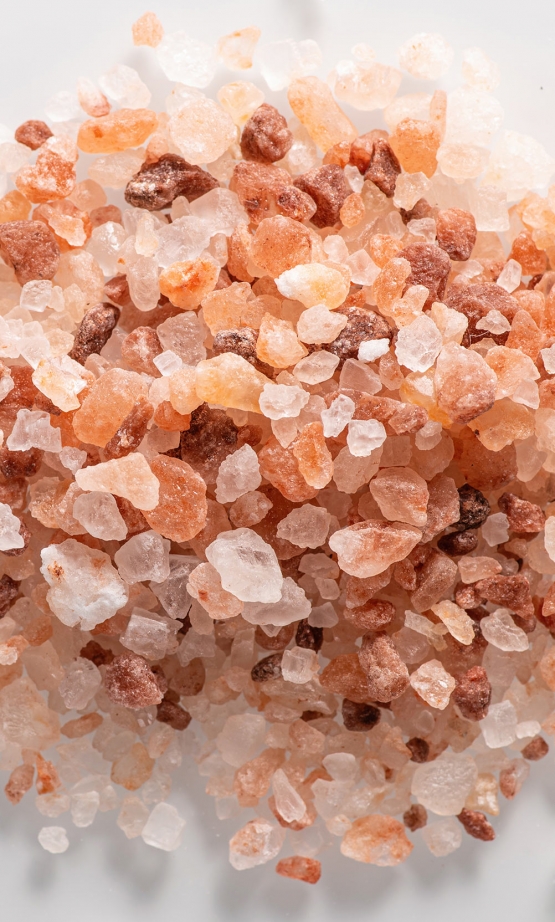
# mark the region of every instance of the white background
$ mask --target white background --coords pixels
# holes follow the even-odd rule
[[[98,922],[153,922],[184,919],[193,922],[275,922],[292,919],[302,922],[388,922],[436,920],[490,922],[544,922],[555,919],[555,753],[534,767],[524,792],[512,804],[502,801],[502,815],[493,822],[499,837],[494,843],[480,843],[466,837],[461,849],[446,860],[434,859],[420,842],[407,863],[393,870],[368,867],[340,857],[337,846],[323,856],[323,878],[316,888],[277,877],[271,865],[238,874],[227,864],[227,842],[237,823],[219,823],[194,767],[183,769],[184,785],[171,796],[188,820],[182,848],[170,855],[146,847],[141,840],[128,842],[115,826],[115,813],[102,816],[84,832],[67,824],[72,846],[64,856],[52,856],[42,851],[35,837],[44,820],[35,812],[31,794],[15,809],[0,794],[0,919],[12,922]],[[555,4],[550,0],[379,0],[158,0],[155,8],[167,31],[182,29],[208,42],[234,29],[254,24],[263,28],[263,42],[279,38],[314,38],[320,43],[328,69],[358,41],[370,44],[384,63],[396,64],[395,47],[417,31],[440,31],[459,52],[447,88],[457,79],[462,48],[479,44],[502,68],[502,85],[496,92],[506,111],[505,127],[534,135],[555,156],[555,70],[553,65]],[[0,122],[14,128],[27,118],[42,118],[44,101],[57,90],[73,88],[79,75],[94,77],[120,60],[138,68],[144,78],[157,73],[148,51],[132,48],[130,25],[145,9],[142,0],[4,0],[0,65]],[[364,125],[380,125],[379,116],[364,116]],[[157,77],[158,96],[167,92],[167,85]],[[402,90],[415,89],[408,80]]]

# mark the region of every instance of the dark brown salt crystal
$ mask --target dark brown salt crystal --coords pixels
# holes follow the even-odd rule
[[[33,448],[23,451],[11,451],[3,446],[0,450],[0,473],[8,480],[15,478],[25,477],[28,478],[34,476],[39,469],[42,462],[43,452],[39,449]]]
[[[484,841],[493,841],[495,838],[495,831],[484,814],[478,811],[463,809],[457,818],[462,824],[468,834],[477,839]]]
[[[431,244],[418,242],[410,244],[398,252],[397,257],[406,259],[411,264],[411,273],[406,282],[406,286],[421,285],[427,288],[429,293],[424,308],[429,308],[436,301],[442,301],[446,288],[448,276],[451,268],[451,264],[448,255],[438,246]]]
[[[23,477],[17,478],[7,481],[2,477],[0,480],[0,502],[8,504],[14,513],[22,511],[26,504],[27,483]]]
[[[549,746],[542,736],[535,736],[521,751],[522,757],[529,761],[538,761],[545,757],[549,751]]]
[[[75,335],[74,346],[69,354],[71,358],[83,365],[90,355],[99,353],[108,341],[119,319],[120,311],[117,307],[107,303],[99,303],[87,311],[83,318]]]
[[[409,809],[404,812],[403,817],[403,823],[412,833],[426,826],[428,817],[426,809],[421,804],[413,804]]]
[[[141,169],[127,184],[124,195],[127,202],[134,207],[155,211],[169,207],[178,196],[185,196],[191,202],[213,189],[219,187],[219,183],[212,175],[201,168],[188,163],[181,157],[172,153],[167,153],[154,163],[145,163]]]
[[[352,732],[365,732],[370,730],[377,725],[381,717],[381,713],[380,709],[371,704],[360,703],[344,698],[342,704],[342,715],[344,724],[346,729]]]
[[[245,124],[241,138],[241,151],[245,160],[271,163],[283,159],[293,144],[293,136],[287,125],[287,121],[274,106],[263,103],[252,115]]]
[[[514,575],[499,575],[477,581],[474,585],[477,592],[486,600],[500,606],[505,607],[525,618],[533,613],[533,606],[530,589],[530,585],[527,578],[519,573]]]
[[[478,542],[478,534],[476,529],[468,529],[461,532],[455,532],[442,536],[438,541],[438,548],[445,553],[452,557],[469,553],[477,548]]]
[[[274,369],[265,363],[260,361],[256,353],[256,345],[258,338],[258,331],[247,327],[242,327],[239,329],[229,330],[225,330],[217,332],[214,337],[212,348],[213,355],[218,355],[227,352],[231,352],[239,355],[264,374],[269,377],[273,377]]]
[[[416,612],[425,612],[434,604],[447,597],[457,577],[457,566],[449,557],[435,549],[429,549],[425,560],[421,566],[416,566],[417,574],[417,586],[411,595],[411,604]]]
[[[544,528],[545,522],[545,515],[540,506],[520,498],[514,494],[506,492],[498,500],[498,505],[500,510],[507,515],[509,522],[509,528],[514,531],[520,533],[538,533]]]
[[[5,574],[0,579],[0,617],[3,617],[9,609],[13,600],[18,596],[20,583],[14,580],[9,575]]]
[[[27,220],[10,222],[0,224],[0,256],[6,264],[13,268],[18,282],[23,285],[32,280],[52,279],[57,272],[60,256],[60,250],[53,233],[42,221]]]
[[[14,134],[15,141],[26,146],[34,151],[41,147],[44,142],[54,135],[45,122],[40,120],[28,120],[20,125],[16,130]]]
[[[251,673],[251,677],[254,682],[261,683],[268,680],[281,677],[282,673],[281,660],[282,662],[282,653],[278,652],[270,655],[257,662],[252,668]]]
[[[131,452],[136,450],[146,435],[148,424],[153,414],[153,407],[146,398],[140,398],[125,418],[114,435],[107,443],[103,451],[106,460],[123,457]]]
[[[207,404],[203,404],[192,412],[189,429],[181,434],[181,458],[192,466],[208,482],[215,482],[220,465],[227,455],[246,444],[256,445],[260,439],[260,430],[250,426],[237,427],[233,421],[224,411],[209,408]]]
[[[478,593],[473,585],[469,585],[459,584],[455,590],[455,601],[458,606],[466,610],[471,610],[477,608],[480,604],[482,600],[482,596]]]
[[[34,774],[35,769],[33,765],[24,763],[14,768],[4,789],[7,799],[14,805],[18,804],[26,793],[30,790],[33,784]]]
[[[30,366],[13,366],[8,370],[14,383],[14,387],[3,400],[1,406],[2,411],[14,411],[14,417],[18,410],[22,408],[31,409],[34,405],[36,398],[39,393],[32,380],[33,370]]]
[[[170,687],[180,695],[187,697],[192,697],[198,695],[203,689],[205,682],[205,668],[202,659],[196,658],[185,666],[178,666],[170,677],[169,681]]]
[[[127,538],[131,537],[149,529],[149,525],[141,511],[134,507],[130,501],[122,497],[114,496],[118,509],[123,518],[128,531]]]
[[[268,636],[261,626],[256,626],[255,637],[255,641],[262,649],[277,651],[283,651],[288,645],[294,636],[295,628],[295,624],[290,624],[281,628],[276,636]]]
[[[477,233],[475,219],[471,213],[457,208],[451,208],[439,211],[436,217],[436,236],[438,245],[444,250],[452,260],[464,261],[469,259],[476,241]]]
[[[297,646],[317,652],[321,649],[323,642],[323,628],[311,626],[306,618],[299,622],[295,637],[295,642]]]
[[[360,346],[363,341],[386,338],[391,339],[394,333],[385,319],[373,311],[351,306],[344,306],[338,308],[334,313],[343,315],[347,317],[347,323],[336,339],[325,346],[326,350],[339,357],[340,361],[339,368],[341,368],[346,360],[350,358],[357,359]]]
[[[112,663],[114,658],[114,655],[111,650],[103,647],[98,642],[91,640],[80,650],[79,656],[92,662],[98,667],[102,665],[108,665]]]
[[[508,334],[492,334],[486,330],[480,330],[476,328],[477,322],[482,319],[492,310],[498,310],[511,323],[518,309],[518,302],[502,288],[495,284],[477,284],[473,285],[450,285],[443,302],[448,306],[464,314],[468,320],[468,327],[461,344],[467,346],[486,337],[490,337],[498,344],[504,344]]]
[[[487,715],[492,693],[491,685],[484,668],[480,666],[474,666],[461,676],[457,677],[457,684],[452,694],[451,699],[457,706],[465,719],[473,721],[480,721]]]
[[[468,529],[476,529],[486,520],[490,513],[490,505],[488,501],[481,491],[466,483],[458,489],[460,500],[460,516],[458,522],[454,523],[454,527],[459,531],[464,531]]]
[[[419,220],[423,218],[431,217],[435,214],[434,209],[424,198],[420,198],[415,204],[412,209],[407,210],[400,208],[399,212],[404,223],[407,224],[412,220]]]
[[[428,761],[430,752],[430,747],[427,741],[418,737],[413,737],[406,742],[405,744],[411,753],[411,761],[418,763],[423,763]]]
[[[401,659],[391,638],[385,632],[374,635],[370,634],[363,636],[361,649],[358,655],[361,666],[367,677],[370,699],[380,702],[388,702],[402,695],[409,684],[409,675],[406,665]]]
[[[163,701],[157,706],[157,712],[156,719],[160,722],[168,724],[175,730],[180,731],[185,730],[189,725],[192,719],[190,714],[183,708],[179,704],[172,701],[165,697]]]
[[[164,695],[156,676],[146,660],[131,652],[118,655],[106,669],[104,680],[106,691],[111,701],[116,704],[120,704],[131,709],[138,709],[160,704]]]
[[[309,196],[317,205],[316,211],[311,217],[312,222],[317,228],[332,227],[338,223],[340,210],[346,198],[350,195],[352,191],[345,178],[343,170],[336,164],[326,164],[320,167],[316,167],[295,179],[294,183],[296,187]]]
[[[364,175],[365,179],[373,182],[389,199],[394,195],[397,178],[402,171],[398,159],[387,140],[383,138],[375,138],[369,151],[362,143],[365,135],[353,142],[351,149],[351,163],[355,164]],[[365,152],[369,160],[365,166]]]

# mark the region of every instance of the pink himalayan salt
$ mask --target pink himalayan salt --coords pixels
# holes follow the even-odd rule
[[[338,556],[340,568],[354,577],[365,578],[378,575],[394,562],[404,559],[420,540],[421,536],[420,530],[412,526],[395,523],[367,520],[335,532],[329,540],[330,547]]]
[[[360,861],[381,866],[394,866],[406,860],[412,850],[413,846],[406,835],[402,823],[389,816],[374,814],[356,819],[344,836],[341,843],[341,851],[344,856]]]

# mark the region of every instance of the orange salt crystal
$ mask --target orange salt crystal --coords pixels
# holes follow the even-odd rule
[[[99,118],[88,120],[81,125],[78,134],[77,143],[79,148],[86,153],[114,153],[137,147],[143,144],[155,129],[158,121],[156,113],[147,109],[128,109],[124,108]]]
[[[271,381],[258,371],[241,356],[228,352],[200,362],[196,368],[196,391],[199,398],[204,402],[260,414],[259,397],[264,386]]]
[[[495,402],[493,407],[468,424],[486,448],[491,451],[498,451],[516,440],[525,440],[534,434],[534,414],[529,408],[506,398]]]
[[[76,181],[76,175],[73,163],[49,149],[41,148],[35,165],[24,167],[18,172],[15,178],[17,189],[30,201],[34,203],[47,202],[56,199],[64,198],[72,192]]]
[[[162,24],[154,12],[147,12],[132,24],[132,31],[133,43],[137,46],[146,46],[154,48],[161,42],[164,34]]]
[[[191,418],[189,414],[179,414],[173,407],[170,401],[162,401],[156,408],[154,412],[153,419],[154,423],[161,429],[168,431],[183,431],[189,428]]]
[[[401,297],[405,288],[407,280],[411,274],[411,265],[408,259],[395,256],[387,262],[373,284],[372,291],[373,297],[380,311],[385,312],[391,309],[393,302]]]
[[[5,194],[0,200],[0,224],[15,221],[21,221],[25,220],[29,217],[31,210],[31,205],[27,198],[20,192],[16,189]]]
[[[113,763],[110,777],[113,782],[121,785],[127,790],[133,791],[138,789],[151,777],[155,762],[148,754],[147,748],[141,743],[135,743],[125,754],[116,759]]]
[[[235,282],[230,286],[220,290],[213,291],[204,298],[202,303],[204,319],[213,335],[220,331],[246,327],[259,328],[262,318],[266,312],[262,302],[252,296],[252,288],[245,282]]]
[[[341,853],[345,856],[355,860],[380,866],[394,866],[404,861],[411,853],[413,845],[407,837],[402,823],[392,817],[379,814],[375,814],[355,819],[352,825],[343,837],[341,844]]]
[[[333,461],[324,437],[322,424],[318,422],[313,422],[304,427],[291,445],[291,450],[298,463],[300,473],[308,485],[318,489],[323,489],[330,481],[333,475]]]
[[[331,660],[319,676],[320,684],[329,692],[340,695],[356,703],[366,703],[370,697],[367,678],[366,674],[362,668],[359,659],[358,654],[354,653],[340,655]]]
[[[537,247],[532,236],[529,231],[525,230],[518,234],[513,241],[510,253],[508,258],[513,259],[520,263],[524,275],[531,275],[542,274],[547,269],[547,257],[545,252]]]
[[[146,399],[148,395],[146,382],[138,374],[117,368],[109,370],[93,384],[73,418],[73,428],[77,437],[83,442],[103,447],[114,435],[140,398]]]
[[[162,271],[159,280],[161,293],[167,297],[174,305],[182,309],[187,310],[198,308],[202,299],[208,295],[215,287],[220,271],[218,264],[212,259],[208,257],[201,257],[197,259],[175,263]]]
[[[202,563],[190,573],[187,587],[189,594],[195,598],[210,615],[215,620],[224,620],[235,617],[243,611],[243,603],[222,587],[220,576],[215,568],[209,563]]]
[[[513,319],[510,332],[506,342],[506,346],[511,349],[519,349],[534,361],[536,361],[540,350],[543,346],[545,337],[530,315],[527,310],[518,310]]]
[[[392,148],[405,171],[409,173],[423,172],[429,178],[435,173],[437,166],[437,154],[441,141],[440,132],[434,123],[411,119],[403,119],[396,126],[389,140]]]
[[[393,259],[402,247],[401,241],[397,238],[384,234],[374,234],[370,239],[366,247],[367,250],[372,259],[380,269],[383,269],[390,260]]]
[[[253,282],[254,276],[249,272],[248,265],[250,256],[251,236],[245,224],[239,224],[233,231],[227,241],[228,253],[227,268],[230,274],[240,282]]]
[[[286,320],[280,320],[273,317],[269,314],[265,314],[262,320],[256,346],[256,354],[260,361],[264,362],[276,368],[287,368],[295,364],[308,353],[305,347],[300,343],[294,330],[293,324]]]
[[[313,884],[317,883],[321,876],[321,865],[319,860],[311,858],[298,856],[295,856],[290,858],[282,859],[276,864],[276,872],[282,876]]]
[[[340,210],[339,217],[344,226],[350,228],[356,226],[364,219],[365,211],[364,202],[361,195],[357,193],[351,193],[345,200]]]
[[[302,263],[310,263],[312,256],[312,241],[310,231],[298,222],[279,215],[274,217],[266,218],[259,224],[251,240],[250,249],[250,255],[255,264],[273,278],[277,278],[281,273]]]
[[[329,87],[317,77],[304,77],[291,82],[288,91],[288,100],[294,113],[307,130],[311,137],[324,153],[334,145],[344,141],[353,141],[357,136],[357,130],[336,102]]]
[[[298,461],[292,450],[283,448],[277,440],[272,436],[265,444],[258,455],[261,474],[285,497],[292,502],[303,502],[317,496],[317,490],[310,486],[301,474]]]
[[[161,535],[173,541],[180,542],[189,540],[198,534],[205,525],[207,515],[206,486],[202,478],[186,462],[159,454],[151,463],[151,470],[160,482],[159,502],[155,508],[144,512],[145,517],[150,526]]]

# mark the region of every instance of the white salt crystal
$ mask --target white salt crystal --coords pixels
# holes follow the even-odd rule
[[[491,577],[501,573],[502,567],[497,561],[490,557],[473,556],[467,555],[459,560],[458,566],[462,582],[468,584],[475,582],[478,580]]]
[[[329,601],[319,606],[313,607],[308,619],[310,625],[316,627],[332,627],[338,623],[339,618],[332,604]],[[319,589],[322,583],[333,583],[337,588],[337,583],[333,580],[324,580],[317,577],[315,581]]]
[[[498,66],[485,54],[483,50],[477,47],[471,47],[463,50],[463,55],[462,72],[465,82],[470,85],[486,91],[492,91],[500,84],[500,72]]]
[[[330,525],[331,517],[327,510],[321,507],[310,504],[306,504],[292,510],[286,517],[279,522],[277,529],[277,536],[301,547],[316,548],[325,543]]]
[[[286,418],[295,418],[308,403],[310,394],[300,387],[282,384],[269,383],[264,385],[259,401],[262,412],[268,419],[279,420]]]
[[[317,384],[330,379],[339,363],[339,357],[331,353],[324,350],[319,350],[301,359],[294,368],[293,373],[297,379],[304,383],[312,385]]]
[[[133,536],[114,553],[114,560],[122,577],[130,584],[147,580],[151,580],[156,583],[164,582],[170,574],[169,553],[171,542],[152,530],[150,530]]]
[[[412,781],[411,789],[412,793],[425,808],[442,816],[458,815],[464,807],[467,798],[475,784],[478,772],[474,760],[470,755],[452,753],[443,753],[440,757],[431,762],[417,765]]]
[[[381,447],[384,443],[387,437],[385,428],[381,422],[372,419],[366,420],[351,420],[348,425],[347,445],[351,454],[356,457],[368,457],[376,449]]]
[[[175,807],[163,802],[157,804],[151,812],[141,832],[141,837],[146,844],[165,851],[173,851],[178,848],[181,843],[185,822]]]
[[[363,341],[360,345],[358,353],[358,360],[364,362],[373,362],[388,352],[390,345],[390,340],[387,338],[378,338],[380,339],[368,340]]]
[[[491,310],[476,323],[476,328],[485,330],[495,335],[510,331],[511,326],[506,317],[497,310]],[[501,285],[505,290],[509,290],[505,285]],[[507,263],[503,271],[504,272],[508,265]],[[509,260],[510,263],[515,261]],[[500,284],[498,279],[498,284]]]
[[[401,46],[398,50],[399,65],[417,79],[435,80],[444,75],[451,65],[453,58],[453,49],[439,33],[426,33],[422,32],[415,35]]]
[[[60,430],[51,426],[50,421],[50,414],[44,411],[32,411],[25,409],[20,409],[17,413],[16,421],[6,444],[10,451],[25,451],[33,447],[39,448],[48,451],[59,453],[62,447]]]
[[[42,828],[38,835],[38,840],[43,849],[53,854],[59,854],[65,852],[69,846],[69,842],[65,828],[56,826],[48,826]]]
[[[351,274],[351,281],[356,284],[368,286],[372,285],[380,273],[379,268],[364,249],[359,249],[352,253],[344,262]]]
[[[167,78],[171,81],[184,84],[188,87],[204,88],[212,81],[216,70],[216,59],[213,49],[204,43],[191,38],[183,30],[172,33],[166,34],[156,49],[156,54],[160,65]]]
[[[555,169],[555,162],[542,145],[533,138],[513,131],[504,131],[500,140],[492,152],[483,182],[506,191],[509,200],[515,201],[526,194],[529,190],[538,189],[548,185]]]
[[[262,481],[257,454],[250,445],[246,444],[226,457],[219,467],[216,484],[216,497],[219,503],[233,502],[245,493],[256,490]]]
[[[283,626],[308,617],[311,609],[310,601],[308,600],[302,587],[297,584],[291,577],[286,577],[283,581],[282,594],[280,599],[274,603],[268,603],[246,602],[243,609],[242,618],[252,624]]]
[[[356,406],[353,400],[345,395],[341,394],[333,400],[328,409],[322,411],[321,417],[325,437],[336,437],[341,433],[352,417]]]
[[[306,812],[306,804],[302,798],[291,784],[283,769],[278,769],[274,774],[272,784],[272,789],[275,800],[275,804],[277,811],[284,820],[288,823],[301,820]]]
[[[348,104],[361,111],[372,111],[376,109],[383,109],[391,103],[398,89],[402,79],[402,75],[397,69],[382,64],[368,57],[357,61],[345,60],[340,60],[328,77],[328,81],[337,99]]]
[[[274,549],[255,532],[245,527],[229,532],[222,532],[206,549],[206,557],[219,573],[223,588],[235,595],[240,600],[246,602],[278,602],[281,597],[283,582],[283,578]]]
[[[77,95],[69,91],[64,90],[52,95],[45,105],[44,111],[49,121],[56,122],[67,122],[80,117],[82,113]]]
[[[264,818],[257,818],[249,822],[232,837],[229,844],[229,860],[233,868],[237,870],[245,870],[265,863],[275,858],[281,849],[286,835],[286,830],[277,824],[271,822]]]
[[[98,78],[99,87],[106,96],[116,102],[122,107],[134,109],[147,107],[151,98],[151,92],[134,69],[123,64],[117,64]]]
[[[92,492],[78,496],[73,505],[72,515],[93,537],[100,538],[107,541],[114,540],[120,541],[124,540],[127,534],[127,526],[111,493]]]
[[[156,614],[139,608],[135,608],[124,632],[120,639],[123,646],[138,654],[153,660],[162,659],[166,654],[168,645],[171,635],[170,626],[167,619]]]
[[[35,804],[40,814],[54,819],[70,809],[70,796],[65,792],[55,792],[39,795],[35,798]]]
[[[506,700],[497,704],[490,704],[487,716],[479,722],[486,745],[491,749],[501,748],[512,744],[516,738],[517,717],[517,713],[513,705],[510,701]]]
[[[347,359],[343,366],[340,376],[340,387],[349,389],[360,390],[371,395],[377,394],[382,388],[382,382],[378,374],[366,365],[365,362],[352,359]]]
[[[441,422],[430,420],[415,434],[415,444],[418,449],[426,451],[433,449],[441,440],[443,428]]]
[[[497,99],[488,93],[474,87],[466,86],[461,86],[448,95],[447,109],[446,132],[444,143],[449,144],[466,144],[487,147],[492,136],[501,126],[504,114],[503,110]]]
[[[494,513],[488,517],[482,526],[481,531],[486,543],[491,547],[509,541],[509,524],[507,516],[503,513]]]
[[[297,42],[287,38],[287,40],[270,43],[260,47],[257,57],[259,62],[262,76],[272,91],[279,91],[288,86],[292,81],[316,72],[322,62],[322,54],[316,42],[310,39]]]
[[[507,201],[507,193],[494,185],[483,183],[479,188],[471,191],[469,207],[475,219],[477,230],[500,233],[509,230],[510,224]]]
[[[456,686],[456,681],[445,669],[438,660],[430,660],[422,665],[410,675],[410,684],[422,699],[431,706],[443,711],[449,704],[451,694]]]
[[[368,482],[378,471],[383,451],[383,447],[375,448],[368,456],[354,456],[346,445],[334,459],[334,482],[338,490],[343,493],[348,494],[355,492],[364,484]]]
[[[134,795],[129,795],[123,800],[119,814],[116,821],[118,826],[124,833],[128,839],[135,838],[141,834],[149,815],[148,809],[140,799],[140,798]]]
[[[337,234],[330,234],[323,242],[323,247],[324,251],[330,260],[339,263],[343,263],[349,256],[349,250],[343,237]]]
[[[158,504],[160,483],[151,470],[144,456],[137,452],[132,452],[127,455],[78,470],[75,476],[76,483],[83,490],[105,492],[114,494],[130,500],[138,509],[145,510],[154,509]]]
[[[544,366],[549,375],[555,374],[555,343],[549,347],[539,350],[543,360]]]
[[[441,333],[432,319],[425,314],[421,314],[411,323],[401,328],[398,332],[395,353],[400,364],[416,372],[423,372],[432,367],[441,350],[443,343]]]
[[[484,638],[495,647],[504,651],[515,651],[522,652],[529,649],[528,635],[515,624],[509,610],[504,608],[500,608],[481,620],[480,625]]]
[[[532,738],[540,734],[542,729],[540,723],[536,720],[526,720],[518,723],[516,729],[516,739],[527,739]]]
[[[49,304],[52,296],[53,286],[52,282],[48,280],[33,280],[25,284],[22,289],[20,299],[20,306],[24,308],[38,312],[43,312]]]
[[[0,172],[9,174],[14,173],[27,164],[32,155],[31,150],[25,145],[19,143],[5,142],[0,144]]]
[[[284,680],[297,684],[305,684],[311,680],[319,671],[318,657],[315,651],[296,646],[289,650],[285,650],[283,655],[281,664],[282,668],[282,673]]]
[[[20,535],[21,521],[12,512],[10,506],[5,503],[0,503],[0,551],[7,551],[13,549],[24,547],[24,538]]]
[[[208,331],[205,325],[194,311],[185,311],[174,317],[170,317],[157,326],[156,331],[164,350],[171,351],[178,356],[184,364],[193,366],[206,358],[206,350],[203,344]]]
[[[102,681],[102,677],[97,667],[92,661],[79,657],[66,668],[66,675],[58,687],[59,693],[66,707],[70,710],[81,710],[88,705],[100,687]]]
[[[237,137],[237,130],[231,117],[210,98],[202,96],[189,103],[170,117],[168,128],[171,138],[184,158],[192,164],[211,163],[223,155]]]
[[[13,390],[14,386],[14,382],[12,376],[8,373],[2,375],[0,379],[0,402]]]
[[[509,259],[497,279],[496,284],[510,294],[519,287],[522,275],[522,267],[515,259]]]
[[[225,762],[237,768],[254,757],[263,745],[266,731],[266,722],[264,716],[258,714],[247,713],[228,717],[223,728],[216,738],[216,745]]]
[[[302,312],[297,323],[297,334],[302,343],[315,344],[323,344],[332,342],[346,325],[348,321],[345,315],[335,313],[322,304],[317,304]]]
[[[170,350],[166,350],[154,357],[153,362],[163,377],[168,377],[183,366],[183,363],[180,357]]]
[[[79,828],[85,828],[91,825],[94,820],[100,804],[100,796],[97,790],[87,792],[79,792],[72,795],[71,802],[71,810],[72,820],[75,826]]]
[[[458,849],[462,842],[462,836],[463,828],[460,822],[454,817],[448,817],[446,819],[427,824],[420,832],[425,843],[432,854],[436,857],[445,857]]]
[[[393,202],[397,208],[402,208],[406,210],[411,210],[418,200],[426,196],[431,188],[431,183],[428,177],[422,172],[414,173],[401,173],[396,182]]]

